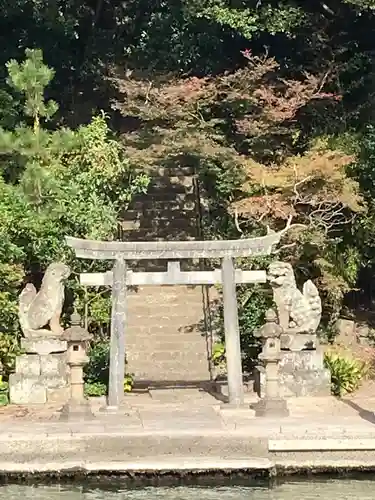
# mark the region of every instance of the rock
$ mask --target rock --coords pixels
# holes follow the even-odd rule
[[[357,343],[357,339],[355,323],[354,321],[349,319],[339,318],[336,323],[336,328],[338,333],[335,338],[335,343],[339,345],[348,346],[354,345]]]

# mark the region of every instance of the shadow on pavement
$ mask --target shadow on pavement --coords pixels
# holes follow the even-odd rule
[[[341,399],[341,401],[358,412],[359,415],[362,419],[375,424],[375,416],[374,412],[365,409],[360,406],[354,402],[350,400],[345,399]]]

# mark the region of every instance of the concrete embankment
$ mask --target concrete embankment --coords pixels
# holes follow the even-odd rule
[[[320,438],[312,436],[303,439],[281,436],[270,438],[252,435],[248,432],[206,432],[197,432],[111,433],[100,432],[88,434],[83,433],[38,433],[20,436],[15,434],[0,437],[0,477],[9,480],[24,477],[72,477],[118,475],[128,477],[140,477],[161,476],[165,477],[212,476],[272,477],[280,475],[329,472],[333,473],[342,470],[375,471],[375,437]]]
[[[350,405],[334,398],[298,398],[288,401],[291,416],[283,419],[270,419],[256,418],[248,403],[243,408],[229,409],[203,391],[153,391],[128,397],[124,407],[117,415],[106,415],[101,412],[97,401],[93,407],[95,418],[86,422],[60,422],[58,408],[6,408],[0,415],[0,476],[5,480],[14,477],[30,476],[63,477],[106,475],[173,477],[234,475],[270,477],[282,474],[307,473],[347,470],[375,470],[375,424],[366,408],[375,407],[375,403],[361,402]]]

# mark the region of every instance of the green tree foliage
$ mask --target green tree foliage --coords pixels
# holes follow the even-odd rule
[[[114,237],[119,212],[128,206],[134,193],[146,188],[147,178],[130,174],[138,170],[175,166],[194,166],[209,198],[209,209],[204,215],[205,237],[239,237],[264,233],[266,224],[275,229],[282,227],[289,215],[305,229],[292,231],[279,256],[294,263],[300,281],[312,277],[323,295],[326,324],[332,324],[344,305],[351,310],[373,302],[371,278],[374,267],[373,145],[374,91],[374,2],[370,0],[205,0],[135,1],[17,0],[4,3],[1,20],[3,83],[0,87],[0,142],[2,175],[0,209],[1,226],[0,261],[9,266],[0,275],[7,276],[2,292],[13,297],[25,273],[34,274],[50,260],[67,254],[61,236],[64,232],[85,236]],[[268,300],[263,289],[246,301],[246,290],[241,290],[241,327],[247,336],[260,321]],[[79,291],[80,303],[89,302],[91,327],[106,330],[107,294],[85,297]],[[5,294],[0,296],[4,304],[4,331],[17,323],[15,312]],[[110,121],[119,129],[125,152],[107,128]],[[45,66],[36,47],[41,49],[49,67]],[[25,49],[33,47],[23,63]]]
[[[17,296],[24,278],[37,282],[48,263],[58,260],[67,261],[77,271],[84,269],[87,264],[75,261],[65,245],[64,235],[73,235],[78,237],[111,239],[116,235],[119,213],[126,208],[134,193],[147,189],[148,180],[147,176],[133,174],[122,146],[111,134],[104,114],[95,116],[88,125],[83,125],[74,131],[66,128],[46,129],[43,122],[52,117],[57,108],[56,104],[43,98],[45,89],[53,77],[53,71],[43,63],[41,50],[28,50],[23,64],[11,60],[7,66],[9,74],[8,81],[13,88],[17,89],[27,122],[21,123],[14,129],[0,128],[1,171],[0,184],[0,273],[2,277],[0,288],[0,360],[5,371],[11,368],[1,347],[4,343],[12,345],[7,339],[18,335],[17,306]],[[70,285],[75,294],[82,294],[73,276]],[[93,313],[94,319],[103,321],[103,314],[99,319],[94,306]],[[99,304],[97,299],[92,301],[93,306]]]

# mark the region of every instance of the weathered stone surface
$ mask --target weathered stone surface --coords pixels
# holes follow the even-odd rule
[[[282,352],[279,368],[280,388],[280,397],[329,396],[331,387],[331,378],[329,370],[324,368],[323,359],[324,354],[322,349],[317,350],[294,352],[286,351]],[[264,394],[265,382],[265,375],[262,368],[257,368],[256,375],[255,389],[260,394]]]
[[[10,376],[9,384],[10,402],[13,404],[23,405],[32,404],[42,404],[47,402],[47,395],[45,385],[41,383],[38,377],[25,377],[21,374],[16,373],[11,375]]]
[[[170,382],[181,381],[206,381],[211,379],[209,362],[210,346],[212,342],[209,319],[205,317],[204,288],[199,286],[192,288],[184,286],[163,287],[159,286],[145,286],[129,292],[127,298],[127,309],[126,352],[128,365],[127,369],[130,373],[134,373],[136,381]],[[213,300],[216,296],[216,289],[210,288],[209,293]]]
[[[285,229],[281,231],[267,234],[266,236],[235,240],[174,241],[128,242],[117,242],[113,241],[109,242],[88,240],[70,237],[66,237],[67,245],[75,250],[77,257],[95,259],[108,259],[112,260],[117,259],[119,255],[126,260],[161,259],[176,259],[233,257],[263,255],[270,254],[274,246],[279,243],[282,236],[288,228],[290,224],[289,222]]]
[[[91,420],[95,418],[90,406],[89,401],[85,400],[80,402],[69,400],[64,406],[61,411],[60,420],[65,421],[84,421]]]
[[[371,347],[372,343],[371,338],[369,338],[370,334],[370,328],[368,324],[366,323],[358,323],[357,325],[356,323],[355,333],[355,337],[357,342],[361,345],[370,345]]]
[[[282,353],[279,366],[280,392],[281,397],[313,395],[330,395],[330,372],[324,369],[323,362],[323,354],[319,347],[319,343],[316,332],[320,322],[322,310],[321,301],[318,291],[314,284],[309,280],[304,283],[302,293],[297,287],[293,269],[289,263],[275,262],[269,266],[268,278],[271,285],[278,313],[279,323],[283,330],[280,338]],[[258,369],[255,387],[258,393],[262,393],[265,380],[263,369]]]
[[[324,369],[324,352],[322,348],[317,350],[308,350],[296,352],[284,351],[282,354],[280,361],[280,370],[284,373],[288,373],[292,374],[297,371],[314,370],[320,370]]]
[[[48,388],[46,389],[47,399],[48,403],[52,403],[51,404],[55,403],[62,404],[66,403],[69,399],[70,395],[70,388],[68,385],[64,387],[52,388]]]
[[[337,334],[335,338],[335,343],[342,345],[348,346],[357,344],[356,326],[354,321],[349,319],[343,318],[339,318],[336,323]]]
[[[25,338],[21,340],[21,346],[23,350],[27,353],[35,353],[41,355],[47,355],[53,353],[61,353],[66,352],[67,348],[67,343],[57,338],[49,337],[51,338]]]
[[[62,378],[66,380],[68,371],[67,370],[67,366],[66,353],[54,353],[56,354],[40,355],[41,374],[43,375],[55,377]]]
[[[258,417],[272,418],[273,417],[289,417],[289,411],[285,399],[279,398],[263,398],[254,406],[255,412],[255,416]]]
[[[220,269],[209,271],[180,271],[180,263],[174,261],[168,263],[168,272],[138,272],[128,271],[126,277],[126,282],[128,286],[158,285],[210,285],[222,283],[222,274]],[[112,286],[113,280],[113,274],[110,270],[104,273],[84,273],[80,274],[80,281],[83,286]],[[235,276],[236,283],[265,283],[267,279],[266,271],[244,271],[240,269],[235,269]],[[171,264],[179,264],[173,269]]]
[[[50,375],[47,375],[40,378],[42,384],[47,388],[57,389],[63,387],[67,384],[67,380],[66,377]]]
[[[291,334],[284,334],[280,336],[281,344],[281,348],[285,350],[296,351],[300,351],[306,349],[312,350],[318,348],[318,340],[316,334],[297,334],[299,335]]]
[[[62,263],[51,263],[46,270],[39,292],[37,292],[33,284],[29,283],[26,285],[19,298],[19,317],[21,328],[26,338],[36,335],[44,335],[49,331],[42,328],[48,325],[52,333],[56,336],[62,335],[63,330],[60,324],[60,317],[64,300],[64,287],[63,280],[69,277],[71,271],[69,267]]]
[[[21,374],[27,376],[32,376],[37,377],[40,375],[41,371],[40,357],[36,354],[29,355],[25,354],[23,355],[17,356],[16,361],[16,373]]]
[[[52,338],[38,338],[30,339],[22,339],[21,346],[28,352],[16,358],[16,373],[10,377],[9,384],[11,402],[15,404],[36,404],[50,402],[49,396],[51,393],[52,401],[66,402],[66,388],[68,388],[68,376],[69,370],[66,361],[66,342]],[[54,394],[62,388],[62,395]]]

